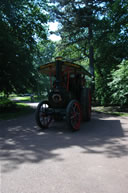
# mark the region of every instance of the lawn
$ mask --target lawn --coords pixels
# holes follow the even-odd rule
[[[121,108],[118,106],[110,106],[106,107],[102,106],[95,106],[97,107],[92,107],[92,111],[96,112],[101,113],[109,114],[119,116],[128,116],[128,108]]]
[[[0,100],[0,119],[6,120],[9,119],[13,119],[17,117],[26,115],[35,111],[33,108],[22,102],[11,101],[10,99],[6,99],[4,98]],[[26,98],[23,99],[26,101]]]

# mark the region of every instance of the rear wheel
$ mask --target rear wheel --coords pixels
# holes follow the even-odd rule
[[[79,102],[76,100],[72,100],[68,105],[66,111],[66,120],[69,127],[72,131],[76,131],[79,130],[81,121],[81,108]]]
[[[83,88],[81,92],[81,97],[80,101],[82,110],[82,117],[83,121],[89,121],[91,118],[91,89],[87,88]]]
[[[52,120],[52,115],[51,115],[49,110],[50,106],[48,102],[49,101],[41,101],[38,105],[36,110],[35,117],[37,125],[41,128],[44,129],[48,128],[48,127],[50,124]]]

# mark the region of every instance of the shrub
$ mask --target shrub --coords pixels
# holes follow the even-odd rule
[[[112,80],[108,85],[110,88],[112,92],[113,93],[111,97],[112,97],[112,104],[120,104],[118,105],[123,106],[127,104],[128,104],[128,60],[126,61],[127,60],[123,61],[119,66],[118,64],[118,69],[115,71],[113,71],[111,72]]]
[[[8,98],[1,97],[0,102],[0,112],[7,111],[13,110],[12,111],[15,109],[16,109],[16,104],[8,99]]]

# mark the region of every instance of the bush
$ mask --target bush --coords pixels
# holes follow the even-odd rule
[[[108,85],[112,92],[113,93],[111,97],[112,97],[112,104],[117,104],[121,106],[123,106],[127,104],[128,104],[128,60],[126,61],[127,60],[123,61],[119,66],[118,64],[118,69],[115,71],[113,71],[111,72],[112,80]]]
[[[12,111],[16,109],[16,104],[8,99],[8,98],[1,97],[0,102],[0,112],[3,112],[12,110]]]
[[[108,77],[109,76],[105,75],[102,77],[101,77],[97,74],[96,73],[95,82],[95,89],[94,96],[96,105],[102,105],[106,106],[110,105],[111,101],[111,96],[110,98],[111,92],[111,91],[107,84],[108,78]]]

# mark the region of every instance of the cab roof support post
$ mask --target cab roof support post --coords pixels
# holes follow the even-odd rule
[[[62,65],[62,61],[58,60],[56,60],[56,88],[60,88],[61,86],[61,79]]]

